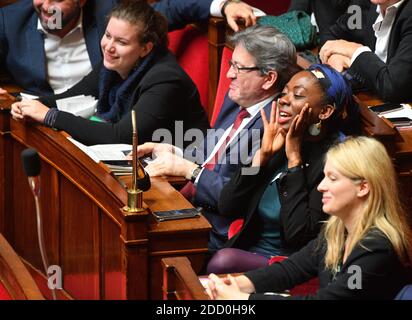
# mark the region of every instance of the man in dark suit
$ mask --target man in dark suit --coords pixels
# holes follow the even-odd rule
[[[289,39],[274,28],[267,26],[253,26],[232,36],[235,47],[227,76],[231,81],[229,89],[218,117],[213,129],[208,131],[206,138],[198,148],[189,148],[185,150],[185,158],[178,154],[178,149],[170,145],[149,143],[139,146],[139,155],[153,153],[157,158],[145,168],[151,176],[166,175],[184,176],[191,182],[182,189],[182,193],[192,200],[195,206],[203,207],[203,212],[213,227],[209,244],[209,248],[212,252],[222,247],[227,239],[227,232],[230,222],[234,219],[220,216],[217,209],[220,192],[225,184],[240,166],[244,167],[243,174],[255,174],[249,166],[254,154],[260,146],[260,139],[263,133],[263,125],[260,113],[262,109],[269,115],[273,100],[296,70],[296,51]]]
[[[106,23],[105,18],[118,0],[66,0],[62,1],[44,0],[21,0],[13,4],[0,9],[0,70],[6,70],[17,85],[21,87],[27,92],[38,95],[46,95],[63,92],[78,82],[101,62],[100,40],[104,32]],[[152,5],[168,18],[169,30],[180,28],[189,23],[206,19],[209,15],[213,0],[163,0]],[[251,7],[244,3],[237,3],[233,2],[225,6],[224,11],[229,21],[240,17],[252,24],[255,20]],[[61,26],[54,19],[60,11],[62,15]],[[214,0],[219,2],[217,7],[218,11],[222,6],[221,0]],[[5,92],[0,88],[0,94]]]
[[[371,0],[372,5],[369,10],[362,10],[362,28],[355,28],[353,15],[346,14],[339,18],[336,24],[331,27],[327,36],[328,41],[323,45],[320,51],[320,57],[323,62],[329,64],[339,71],[347,69],[348,75],[384,100],[404,102],[412,100],[412,92],[410,88],[412,77],[412,2],[407,0]]]

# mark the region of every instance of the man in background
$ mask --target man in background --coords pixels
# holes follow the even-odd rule
[[[77,83],[102,61],[100,42],[106,26],[106,16],[116,4],[118,0],[20,0],[15,3],[0,9],[0,71],[6,71],[16,84],[28,93],[39,95],[57,94],[65,91]],[[218,0],[163,0],[153,4],[154,8],[166,16],[169,24],[169,30],[181,28],[190,23],[206,19],[210,14],[219,15],[221,8],[232,26],[237,18],[245,19],[246,24],[253,24],[256,20],[251,7],[242,2]],[[0,94],[7,93],[0,88]]]

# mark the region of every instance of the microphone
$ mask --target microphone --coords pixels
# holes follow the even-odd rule
[[[136,181],[136,187],[142,191],[146,191],[150,189],[151,185],[151,182],[149,174],[147,173],[143,167],[143,166],[139,160],[138,161],[138,170],[137,168],[138,173],[138,175],[137,173],[138,178]]]
[[[41,167],[40,158],[36,150],[31,148],[27,148],[21,153],[21,157],[25,173],[28,178],[28,181],[34,197],[35,203],[36,214],[37,222],[37,229],[39,246],[42,259],[43,267],[44,267],[46,276],[48,275],[48,266],[49,266],[44,242],[42,218],[40,206],[40,173]],[[57,299],[55,289],[51,289],[53,300]]]
[[[23,150],[21,154],[22,161],[24,170],[29,182],[34,197],[40,197],[40,176],[39,176],[41,168],[40,159],[38,154],[36,150],[31,148]]]

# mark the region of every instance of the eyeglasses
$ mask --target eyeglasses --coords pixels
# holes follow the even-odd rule
[[[233,69],[236,74],[240,73],[240,71],[244,71],[245,73],[251,71],[260,70],[260,68],[256,66],[252,67],[241,67],[236,63],[232,60],[229,60],[229,66]]]

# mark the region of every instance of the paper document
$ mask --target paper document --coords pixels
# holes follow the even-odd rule
[[[80,96],[75,96],[67,98],[57,100],[56,102],[58,110],[65,111],[84,118],[88,118],[92,116],[96,113],[96,108],[98,100],[97,100],[92,96],[78,95]]]
[[[104,144],[89,146],[83,144],[70,137],[68,137],[69,140],[96,162],[107,160],[125,160],[127,154],[131,152],[132,148],[132,145],[124,144]]]

